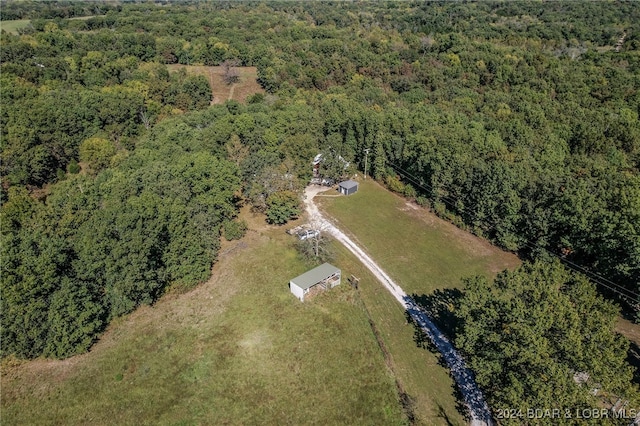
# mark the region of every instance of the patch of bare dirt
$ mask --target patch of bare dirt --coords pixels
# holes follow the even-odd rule
[[[640,324],[636,324],[631,321],[619,317],[616,323],[615,331],[621,334],[640,348]]]

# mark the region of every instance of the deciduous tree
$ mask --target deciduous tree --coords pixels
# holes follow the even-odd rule
[[[631,383],[633,369],[625,362],[629,342],[613,331],[618,309],[597,295],[594,286],[584,278],[567,272],[559,263],[526,264],[514,272],[504,271],[492,283],[482,276],[465,280],[465,291],[456,311],[460,325],[455,344],[464,353],[476,375],[477,382],[486,391],[491,407],[539,407],[579,409],[597,408],[610,402],[607,397],[613,395],[625,399],[635,399],[637,390]],[[557,424],[557,419],[543,419],[544,424]],[[577,380],[578,373],[589,380]],[[520,423],[522,419],[515,419],[514,424]],[[594,388],[599,390],[594,397]]]

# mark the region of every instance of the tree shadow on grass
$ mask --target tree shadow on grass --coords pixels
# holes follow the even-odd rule
[[[469,423],[471,422],[472,418],[469,411],[469,408],[466,403],[459,386],[455,385],[453,387],[453,396],[455,400],[455,404],[457,412],[462,414],[465,420]],[[449,375],[455,383],[455,379],[449,370]]]
[[[440,404],[437,404],[438,409],[437,412],[438,412],[437,417],[443,419],[446,424],[450,426],[452,426],[456,424],[457,423],[452,422],[448,415]]]
[[[458,322],[455,315],[455,311],[463,294],[459,289],[438,289],[429,295],[421,294],[423,295],[412,294],[412,298],[429,317],[446,337],[451,341],[455,339],[457,330]]]
[[[400,383],[396,380],[400,401],[403,411],[407,419],[409,425],[413,425],[416,424],[415,407],[415,398],[411,397],[408,393],[406,393]]]
[[[434,323],[449,342],[454,342],[458,328],[458,321],[455,315],[455,311],[463,294],[460,290],[456,289],[435,290],[431,295],[423,295],[412,294],[411,297],[415,303],[429,318]],[[429,336],[423,329],[414,319],[408,309],[405,313],[406,321],[413,325],[414,331],[413,340],[417,347],[425,349],[436,355],[439,365],[446,369],[454,381],[455,381],[447,362]],[[454,386],[453,393],[456,403],[456,408],[458,412],[464,414],[466,420],[470,421],[471,417],[463,396],[458,386]],[[450,420],[445,416],[445,421],[450,424]],[[439,414],[444,416],[443,410]]]

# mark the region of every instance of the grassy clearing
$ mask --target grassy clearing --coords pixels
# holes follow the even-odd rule
[[[243,240],[227,246],[210,281],[184,295],[168,295],[153,307],[144,307],[113,324],[100,342],[87,354],[62,361],[37,360],[13,366],[2,365],[2,424],[367,424],[400,424],[403,418],[394,381],[374,337],[356,291],[345,284],[302,304],[289,293],[287,281],[308,268],[298,258],[282,229],[272,229],[260,233],[253,231]]]
[[[343,273],[353,274],[360,278],[359,295],[377,328],[380,337],[388,353],[388,362],[402,391],[406,393],[413,402],[411,408],[416,424],[431,425],[462,425],[466,423],[458,408],[454,392],[454,384],[449,375],[448,370],[439,365],[437,356],[418,347],[414,342],[414,328],[407,323],[404,311],[394,298],[386,291],[369,271],[349,252],[340,245],[336,250],[338,262],[344,268]]]
[[[213,99],[212,104],[221,104],[228,100],[233,100],[244,103],[248,97],[256,93],[265,93],[264,89],[257,83],[257,67],[237,67],[239,74],[239,81],[231,85],[227,85],[224,81],[222,67],[216,66],[192,66],[173,64],[167,66],[170,71],[177,71],[178,69],[185,68],[187,73],[195,75],[204,75],[209,81],[213,95]]]
[[[431,295],[435,290],[461,287],[460,278],[480,273],[492,278],[501,269],[518,267],[519,261],[514,255],[506,253],[442,220],[424,209],[420,208],[389,192],[373,181],[360,182],[360,191],[353,196],[318,198],[318,202],[332,217],[336,218],[341,228],[352,234],[393,278],[408,292],[414,292],[420,295]],[[374,292],[366,286],[361,288],[362,296],[373,315],[377,313],[376,322],[380,330],[385,330],[385,341],[393,356],[396,374],[406,392],[416,398],[416,415],[422,415],[428,424],[434,423],[432,416],[449,416],[448,421],[456,421],[455,405],[452,401],[452,383],[443,373],[443,369],[436,365],[436,356],[423,350],[406,347],[410,332],[399,325],[400,317],[394,311],[399,310],[393,301],[387,300],[378,293],[385,291],[378,285]],[[636,383],[640,383],[640,326],[620,317],[616,325],[616,331],[632,341],[628,356],[628,362],[638,369],[634,378]],[[428,376],[420,373],[420,363],[433,365]],[[423,352],[422,357],[416,351]]]
[[[425,210],[412,205],[373,182],[360,182],[360,192],[350,197],[317,197],[318,204],[361,244],[383,268],[409,293],[430,294],[437,289],[460,287],[462,277],[478,274],[492,276],[502,269],[516,267],[519,263],[517,257],[504,252],[436,217]],[[390,354],[391,366],[402,388],[414,401],[414,410],[417,422],[423,424],[465,424],[456,398],[454,383],[445,367],[439,365],[438,356],[417,346],[414,342],[414,328],[407,324],[402,308],[375,279],[359,264],[350,264],[350,268],[367,278],[360,287],[360,294],[371,315]],[[340,258],[343,265],[349,260]]]
[[[371,180],[360,182],[360,189],[357,194],[347,197],[319,197],[319,204],[335,219],[340,228],[351,234],[398,283],[408,293],[429,294],[436,289],[456,288],[461,286],[461,278],[479,274],[492,277],[498,272],[506,268],[515,268],[520,262],[516,256],[502,251],[483,240],[463,231],[423,209],[390,192]]]
[[[17,35],[20,28],[25,28],[29,25],[31,21],[27,19],[28,20],[12,20],[0,21],[0,31],[3,30],[11,34]]]
[[[435,355],[414,345],[412,326],[407,325],[401,307],[350,253],[338,246],[336,262],[346,276],[353,274],[361,278],[359,292],[345,284],[308,302],[300,303],[287,290],[288,279],[308,269],[291,248],[291,240],[280,227],[265,227],[260,219],[243,213],[252,230],[244,240],[225,246],[211,280],[184,295],[168,295],[153,307],[145,307],[114,323],[90,353],[62,361],[37,360],[15,365],[3,364],[1,402],[3,424],[383,424],[397,424],[404,421],[395,381],[411,399],[408,409],[414,413],[418,424],[465,424],[458,411],[452,380]],[[493,273],[500,264],[484,245],[451,249],[467,240],[436,221],[431,226],[402,200],[368,181],[356,196],[326,199],[324,207],[341,220],[341,226],[351,231],[388,272],[410,291],[430,291],[439,282],[456,283],[455,275],[466,275],[467,271]],[[447,275],[445,268],[439,268],[438,280],[412,282],[417,268],[431,268],[445,252],[460,264]],[[367,312],[374,323],[387,354],[385,359],[368,322]],[[406,246],[384,235],[410,236],[417,242]],[[435,250],[437,254],[424,257],[407,247]],[[418,239],[434,239],[434,249]],[[368,215],[354,213],[369,207]],[[407,271],[393,269],[411,264]]]

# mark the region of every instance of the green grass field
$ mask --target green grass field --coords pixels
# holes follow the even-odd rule
[[[360,182],[360,192],[348,197],[318,197],[318,203],[336,222],[339,227],[353,237],[407,293],[428,294],[436,289],[455,288],[461,285],[461,278],[481,274],[493,277],[498,272],[506,268],[516,267],[520,262],[516,256],[505,252],[441,219],[429,212],[388,191],[372,180]]]
[[[62,361],[36,360],[13,366],[4,363],[2,381],[2,424],[287,424],[402,424],[404,420],[394,379],[374,336],[356,291],[345,284],[302,304],[288,291],[288,280],[307,269],[291,247],[290,237],[280,228],[258,235],[254,232],[215,266],[213,279],[185,295],[168,295],[153,307],[144,307],[113,324],[100,342],[87,354]]]
[[[302,303],[289,293],[287,281],[309,268],[297,256],[283,228],[265,226],[262,217],[247,217],[252,231],[240,242],[225,244],[211,279],[185,295],[169,294],[152,307],[144,307],[112,324],[90,353],[65,360],[4,361],[2,365],[1,424],[44,424],[404,424],[410,412],[417,424],[464,424],[447,369],[439,365],[437,356],[413,343],[414,329],[407,323],[401,306],[345,248],[336,245],[336,265],[342,268],[344,278],[352,274],[361,279],[358,292],[346,284]],[[352,232],[381,265],[409,291],[424,292],[458,284],[459,277],[475,273],[493,274],[498,268],[515,265],[518,260],[434,218],[406,207],[404,201],[374,183],[366,182],[355,196],[323,199],[324,208],[340,220],[340,226]],[[399,399],[399,392],[405,392],[405,414]],[[378,338],[369,324],[369,316],[374,325]]]
[[[430,294],[436,289],[461,288],[461,278],[476,274],[491,276],[505,268],[514,268],[520,263],[516,256],[504,252],[440,219],[423,209],[407,205],[406,200],[391,193],[373,181],[360,182],[360,192],[348,197],[316,197],[317,202],[336,222],[342,230],[347,232],[359,242],[387,273],[409,293]],[[368,278],[360,288],[361,297],[371,314],[392,358],[392,368],[403,389],[415,402],[414,408],[417,422],[423,424],[465,424],[456,400],[454,384],[447,369],[438,364],[438,356],[417,346],[413,340],[414,329],[406,323],[403,310],[387,291],[365,271],[359,263],[351,267]]]
[[[27,27],[31,20],[8,20],[6,21],[0,21],[0,31],[3,30],[11,34],[18,35],[18,29]]]
[[[406,322],[405,314],[401,306],[362,264],[341,245],[337,250],[337,255],[344,272],[360,277],[359,294],[375,325],[388,354],[389,365],[402,389],[413,400],[412,409],[416,424],[429,425],[462,425],[467,424],[457,406],[457,401],[454,395],[454,384],[447,369],[438,364],[438,358],[433,354],[417,346],[414,342],[414,328]]]

